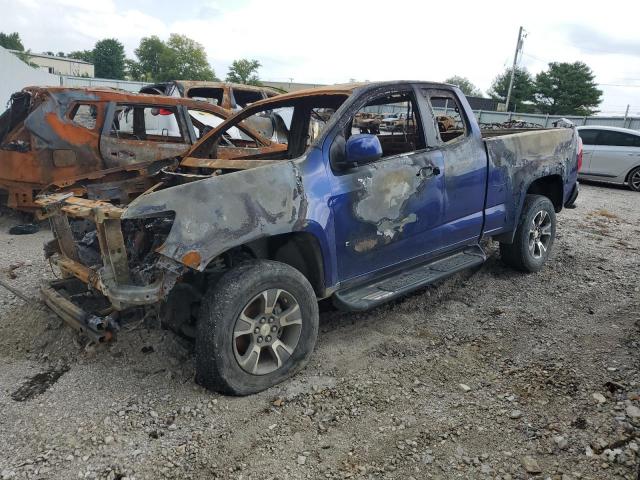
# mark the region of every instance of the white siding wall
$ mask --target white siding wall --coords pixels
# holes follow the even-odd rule
[[[4,111],[12,93],[16,92],[27,86],[56,86],[60,85],[60,77],[29,66],[4,48],[0,47],[0,113]]]

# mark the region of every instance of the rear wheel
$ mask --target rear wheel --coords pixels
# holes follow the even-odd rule
[[[556,229],[556,217],[553,205],[548,198],[540,195],[527,195],[524,204],[520,221],[512,244],[500,244],[501,257],[506,264],[522,271],[529,272],[536,272],[541,270],[549,256],[554,242]]]
[[[640,167],[637,167],[629,173],[628,182],[630,189],[636,191],[636,192],[640,192]]]
[[[306,364],[314,347],[318,330],[318,307],[314,291],[305,277],[297,270],[283,263],[270,261],[252,261],[241,265],[229,271],[205,294],[198,323],[198,334],[196,340],[196,381],[207,388],[231,394],[246,395],[258,392],[281,382],[297,372]]]

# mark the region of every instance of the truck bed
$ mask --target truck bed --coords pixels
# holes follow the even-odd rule
[[[489,170],[488,177],[486,207],[489,211],[503,205],[505,212],[503,227],[505,231],[512,231],[530,186],[538,179],[544,177],[546,182],[553,182],[554,187],[553,191],[558,192],[556,198],[552,199],[557,210],[561,209],[571,192],[577,176],[577,134],[574,128],[553,128],[549,129],[536,129],[512,133],[496,130],[497,134],[483,139],[487,153]]]
[[[507,163],[513,163],[514,159],[520,164],[530,162],[555,164],[560,163],[575,155],[575,130],[570,128],[552,128],[548,129],[532,129],[511,131],[507,130],[495,130],[482,132],[490,162],[497,166]]]
[[[541,131],[552,130],[552,128],[545,128],[541,127],[539,128],[505,128],[485,129],[481,129],[481,134],[483,138],[492,138],[497,136],[501,136],[521,133],[537,131]]]

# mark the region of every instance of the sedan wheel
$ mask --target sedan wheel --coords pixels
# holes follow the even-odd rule
[[[640,167],[639,167],[635,169],[629,174],[629,183],[628,181],[629,186],[632,190],[640,192]]]

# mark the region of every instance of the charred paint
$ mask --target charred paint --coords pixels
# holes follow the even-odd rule
[[[166,212],[175,212],[175,219],[171,232],[158,252],[179,262],[189,252],[197,251],[202,259],[195,268],[202,271],[211,259],[235,245],[242,244],[263,237],[293,231],[304,219],[306,208],[306,197],[295,162],[282,162],[257,168],[212,177],[144,195],[133,201],[125,211],[123,218],[136,218],[155,215]]]
[[[416,173],[417,168],[413,165],[406,165],[400,168],[375,170],[370,177],[362,179],[362,192],[354,207],[356,217],[365,222],[373,223],[378,226],[378,234],[387,237],[392,238],[403,229],[406,224],[416,221],[416,214],[403,212],[403,207],[412,196],[416,193],[422,182],[420,178]]]
[[[565,182],[571,166],[575,163],[576,147],[576,129],[568,128],[557,129],[540,130],[489,138],[485,140],[492,174],[489,180],[489,186],[487,204],[490,205],[502,203],[506,205],[507,214],[506,225],[513,225],[520,212],[529,185],[538,178],[558,175]]]

